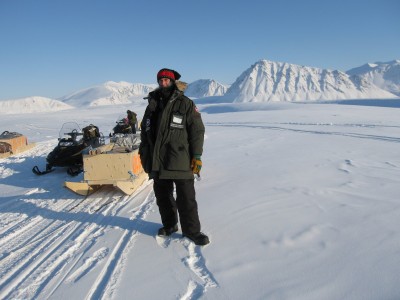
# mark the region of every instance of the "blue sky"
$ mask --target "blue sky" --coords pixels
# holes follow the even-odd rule
[[[190,83],[198,79],[212,79],[225,84],[232,84],[239,75],[257,61],[262,59],[344,71],[368,62],[387,61],[400,58],[400,0],[340,0],[334,1],[312,0],[209,1],[107,0],[0,0],[0,100],[34,96],[57,98],[78,90],[103,83],[108,80],[138,83],[155,83],[156,73],[162,67],[174,68],[182,74],[182,80]]]

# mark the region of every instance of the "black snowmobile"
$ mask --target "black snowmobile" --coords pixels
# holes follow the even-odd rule
[[[114,128],[113,127],[113,132],[108,135],[111,137],[117,134],[133,134],[132,129],[128,122],[126,118],[119,118],[116,122],[116,124]]]
[[[38,166],[34,166],[32,170],[36,175],[43,175],[48,173],[54,171],[53,167],[68,167],[67,173],[73,176],[78,175],[83,169],[83,154],[91,148],[95,148],[105,144],[104,139],[97,126],[91,124],[87,126],[81,131],[77,123],[72,122],[68,122],[62,125],[59,135],[58,144],[48,155],[46,159],[46,168],[43,172],[39,170]]]
[[[115,144],[115,146],[125,149],[126,152],[130,152],[138,148],[140,143],[140,134],[134,134],[131,127],[128,122],[126,118],[120,117],[116,120],[116,125],[113,129],[112,133],[109,134],[110,142]]]

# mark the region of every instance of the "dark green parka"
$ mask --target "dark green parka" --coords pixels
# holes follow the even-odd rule
[[[149,103],[146,109],[141,126],[141,141],[139,152],[143,168],[150,178],[157,176],[161,179],[193,179],[193,174],[191,167],[191,159],[196,155],[202,155],[205,129],[201,116],[192,100],[187,97],[175,86],[174,90],[170,98],[165,104],[161,99],[160,89],[157,89],[149,94],[148,99]]]

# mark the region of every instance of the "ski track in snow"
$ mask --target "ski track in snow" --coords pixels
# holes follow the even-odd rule
[[[106,234],[112,226],[130,227],[122,221],[109,224],[110,218],[126,211],[132,211],[131,207],[140,204],[138,209],[134,209],[133,216],[126,222],[137,222],[145,217],[147,212],[152,206],[148,196],[143,204],[137,203],[135,196],[144,191],[148,192],[150,184],[145,184],[138,192],[131,196],[121,196],[121,193],[113,189],[109,191],[102,189],[98,192],[84,199],[33,199],[25,198],[34,194],[47,192],[42,189],[31,189],[24,193],[23,198],[13,197],[6,198],[7,205],[2,205],[8,209],[3,215],[0,233],[0,256],[2,263],[2,267],[0,271],[0,299],[34,299],[38,297],[50,297],[61,285],[72,281],[77,282],[94,268],[111,253],[100,275],[92,287],[86,299],[99,299],[110,290],[104,289],[105,285],[116,282],[117,277],[113,277],[127,245],[131,245],[138,233],[131,229],[125,229],[118,244],[112,249],[102,248],[94,252],[92,256],[84,258],[97,242],[98,238]],[[35,155],[44,156],[48,151],[49,143],[39,143],[39,147],[20,156],[6,159],[5,164],[13,165],[24,161],[23,156]],[[2,167],[1,172],[2,178],[14,173],[13,169]],[[77,268],[82,259],[83,263]],[[68,191],[63,194],[71,193]]]
[[[139,231],[132,228],[125,229],[117,244],[113,250],[107,262],[89,292],[84,299],[110,299],[115,292],[119,276],[124,268],[124,264],[131,249],[140,233]],[[149,192],[142,204],[136,209],[134,209],[133,214],[129,220],[134,221],[140,226],[141,220],[145,219],[147,215],[151,210],[154,204],[154,197],[151,196],[153,192]],[[145,186],[138,190],[135,194],[139,194],[144,190],[148,191],[147,187],[150,186],[145,184]],[[120,208],[114,209],[114,213],[120,210]],[[122,206],[127,203],[122,202]]]
[[[66,280],[71,282],[75,282],[77,281],[87,273],[100,261],[106,257],[109,251],[109,249],[105,247],[103,247],[94,253],[91,257],[87,258],[82,266],[77,269],[74,273],[69,276]]]
[[[29,198],[37,194],[48,193],[44,188],[30,188],[20,195],[5,198],[0,208],[4,207],[7,211],[3,213],[0,232],[0,257],[2,264],[0,271],[0,299],[27,299],[48,298],[55,294],[58,288],[66,284],[77,283],[93,270],[101,268],[85,299],[112,299],[118,285],[118,279],[123,271],[129,254],[134,246],[137,239],[141,234],[139,230],[142,222],[155,204],[155,197],[151,188],[151,182],[146,182],[134,195],[126,196],[111,188],[104,188],[85,198],[65,198],[71,192],[63,190],[54,198],[46,199]],[[219,286],[207,267],[200,248],[188,240],[179,238],[174,240],[179,249],[171,248],[175,251],[185,250],[186,254],[182,261],[189,271],[197,277],[198,281],[190,280],[186,289],[180,299],[200,298],[211,287]],[[13,175],[16,171],[11,168],[25,161],[24,157],[33,156],[46,156],[49,147],[54,147],[53,143],[40,143],[33,149],[16,157],[8,158],[3,162],[10,167],[1,167],[0,176],[4,178]],[[102,247],[95,249],[102,236],[116,226],[122,232],[118,240],[112,248]],[[126,221],[109,222],[111,217],[127,216]],[[168,239],[159,245],[167,249],[172,241]]]
[[[267,123],[206,123],[206,126],[236,127],[242,127],[275,130],[290,131],[300,133],[316,134],[327,135],[333,135],[366,139],[376,140],[390,142],[400,143],[400,137],[394,137],[377,135],[360,133],[352,132],[330,131],[302,129],[292,128],[292,127],[301,126],[328,127],[332,128],[339,127],[343,127],[363,129],[372,129],[381,127],[400,128],[399,126],[391,126],[371,124],[345,124],[323,123],[279,123],[275,125],[267,125]],[[291,127],[282,127],[286,125],[291,126]],[[276,126],[278,125],[284,125],[282,126]]]
[[[5,247],[1,247],[2,252],[9,253],[2,261],[2,267],[0,279],[0,296],[5,299],[8,298],[34,298],[39,295],[50,279],[66,264],[73,258],[75,253],[90,240],[95,238],[100,235],[99,231],[105,230],[97,225],[88,225],[92,222],[79,222],[79,220],[68,222],[50,218],[53,216],[49,213],[49,219],[41,216],[26,219],[19,225],[17,231],[9,231],[10,242],[6,243]],[[99,214],[96,218],[102,218]]]
[[[193,242],[186,238],[181,238],[180,234],[174,233],[170,236],[166,237],[161,237],[157,235],[155,238],[158,245],[163,248],[168,249],[171,245],[176,245],[178,248],[183,246],[186,249],[187,255],[182,261],[194,275],[198,278],[201,283],[191,280],[189,281],[186,292],[180,298],[180,300],[198,299],[204,294],[205,294],[208,288],[214,288],[219,286],[212,273],[207,269],[206,264],[206,260],[202,253],[202,247],[196,246]],[[175,198],[176,196],[176,189],[174,189]]]

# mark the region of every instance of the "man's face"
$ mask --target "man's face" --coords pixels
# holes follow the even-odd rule
[[[169,87],[171,83],[171,80],[168,78],[160,78],[158,82],[160,87],[166,88],[164,87]]]

